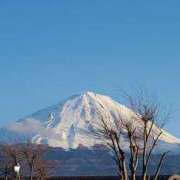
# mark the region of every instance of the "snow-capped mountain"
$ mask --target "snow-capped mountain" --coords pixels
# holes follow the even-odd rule
[[[120,116],[128,121],[132,121],[132,116],[136,115],[133,111],[110,98],[110,97],[98,94],[91,92],[87,92],[80,95],[73,96],[67,100],[39,111],[31,115],[21,119],[16,122],[0,129],[0,140],[3,141],[12,142],[23,141],[27,139],[31,139],[35,143],[45,143],[53,147],[61,147],[66,149],[71,148],[76,148],[82,145],[82,146],[91,147],[97,144],[104,144],[101,140],[95,137],[93,132],[95,128],[100,121],[100,116],[107,114],[109,119],[116,121]],[[173,136],[164,129],[161,138],[162,143],[167,144],[170,146],[176,144],[180,144],[180,140]],[[142,123],[140,120],[133,121],[133,125],[140,129],[141,131]],[[126,141],[124,138],[124,144]]]

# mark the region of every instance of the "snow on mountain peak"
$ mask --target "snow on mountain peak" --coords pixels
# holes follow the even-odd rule
[[[64,102],[50,107],[33,114],[31,116],[21,120],[17,123],[23,123],[29,118],[36,120],[42,125],[36,133],[33,132],[32,141],[36,143],[46,143],[51,146],[56,147],[62,147],[66,149],[71,148],[76,148],[81,145],[88,147],[104,143],[99,139],[95,138],[93,134],[94,127],[100,120],[98,115],[104,115],[105,111],[114,121],[121,116],[130,121],[132,116],[134,115],[134,112],[110,98],[110,97],[94,93],[89,91],[88,91],[80,95],[73,96]],[[161,140],[170,143],[180,143],[178,139],[168,133],[164,131],[163,135]],[[141,122],[137,121],[132,123],[139,128],[141,127]],[[20,127],[22,128],[22,124]]]

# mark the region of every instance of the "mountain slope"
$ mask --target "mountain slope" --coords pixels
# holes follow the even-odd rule
[[[71,148],[76,148],[82,145],[88,147],[93,146],[97,144],[103,144],[102,141],[94,137],[93,133],[94,129],[94,126],[100,122],[99,115],[104,116],[105,112],[107,113],[112,121],[116,121],[120,115],[121,116],[128,121],[132,120],[131,116],[134,116],[134,112],[124,106],[113,100],[109,97],[91,92],[87,92],[80,95],[74,96],[63,102],[34,113],[31,115],[21,119],[15,123],[7,127],[4,127],[2,130],[8,133],[7,139],[1,139],[2,136],[0,132],[0,140],[13,142],[14,133],[17,133],[19,138],[21,137],[20,141],[22,141],[22,136],[24,139],[30,138],[33,142],[38,143],[45,143],[53,147],[62,147],[66,149]],[[161,137],[161,141],[166,144],[166,143],[173,144],[180,144],[180,140],[163,130],[163,134]],[[135,126],[140,130],[142,126],[142,122],[139,120],[133,122],[134,126]],[[12,131],[13,137],[10,136]],[[124,144],[126,141],[124,138]],[[23,134],[21,136],[18,134]]]

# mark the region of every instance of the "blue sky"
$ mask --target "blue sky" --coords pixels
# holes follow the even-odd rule
[[[143,84],[151,91],[157,93],[162,103],[171,105],[176,111],[173,120],[169,121],[165,127],[180,138],[180,110],[180,70],[180,5],[180,1],[161,0],[151,1],[91,0],[58,0],[51,1],[47,0],[31,1],[10,1],[0,0],[0,125],[17,119],[49,105],[53,104],[71,95],[90,90],[109,95],[118,100],[119,100],[119,88],[126,89],[137,83]]]

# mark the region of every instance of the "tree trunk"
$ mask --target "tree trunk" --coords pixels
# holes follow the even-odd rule
[[[30,170],[30,180],[33,180],[33,167],[31,165]]]
[[[5,180],[8,180],[8,176],[6,174],[5,176]]]
[[[128,180],[128,173],[126,167],[125,158],[123,161],[123,174],[124,180]]]

